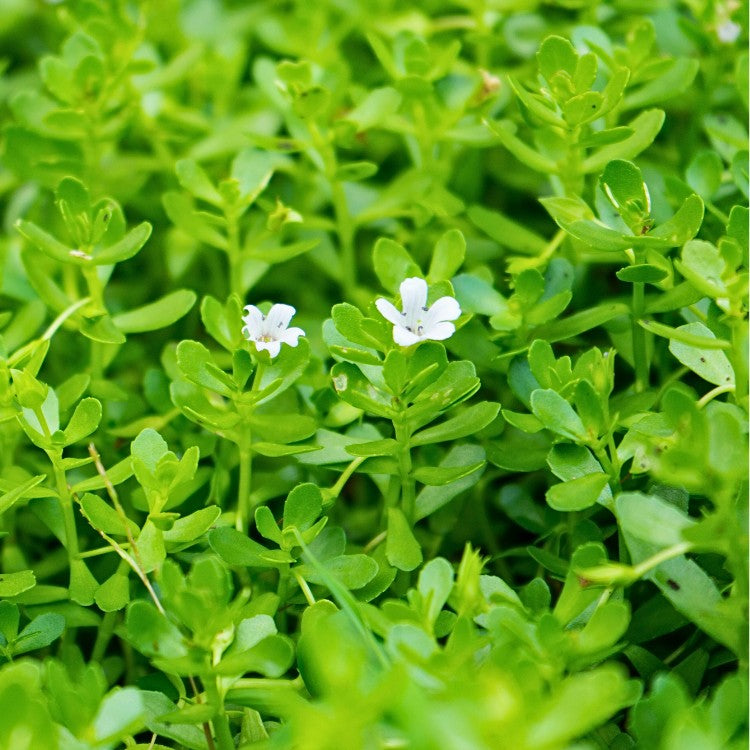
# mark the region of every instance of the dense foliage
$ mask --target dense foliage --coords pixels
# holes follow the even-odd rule
[[[713,0],[319,0],[4,0],[0,7],[0,206],[0,750],[298,748],[302,750],[711,749],[747,747],[748,72],[746,4]]]

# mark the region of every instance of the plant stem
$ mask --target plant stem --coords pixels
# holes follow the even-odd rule
[[[250,493],[252,470],[252,453],[249,428],[243,440],[239,447],[239,479],[238,496],[236,518],[236,526],[237,530],[247,533],[249,521],[250,509]]]
[[[412,465],[410,450],[410,443],[411,433],[403,418],[399,417],[394,421],[395,437],[400,446],[398,457],[401,491],[400,497],[402,510],[410,526],[414,526],[415,518],[415,483],[411,475]]]
[[[224,701],[221,695],[218,683],[218,678],[213,678],[213,680],[209,679],[204,682],[208,699],[216,707],[216,714],[212,720],[217,750],[235,750],[235,745],[230,726],[224,707]]]
[[[101,662],[105,654],[108,645],[114,633],[118,618],[118,611],[110,611],[105,613],[96,635],[96,639],[92,650],[91,657],[91,662]],[[129,567],[126,562],[121,560],[118,572],[127,571]]]
[[[357,275],[356,260],[353,241],[354,237],[354,228],[345,193],[341,182],[331,176],[332,201],[337,225],[341,254],[342,286],[347,294],[351,294],[357,285]]]
[[[645,305],[645,284],[637,281],[633,285],[632,296],[632,343],[635,372],[635,392],[641,392],[647,389],[649,385],[649,364],[646,343],[646,331],[637,323],[643,316]]]
[[[633,567],[634,573],[640,578],[648,572],[662,563],[669,560],[682,555],[691,550],[692,546],[690,542],[682,542],[662,550],[651,557],[644,560]]]
[[[227,251],[229,263],[229,288],[230,294],[236,294],[242,299],[244,292],[242,276],[242,260],[239,233],[239,223],[236,210],[232,207],[227,207],[225,210],[225,216],[227,223],[227,238],[228,242]]]
[[[68,487],[64,470],[61,465],[62,457],[62,451],[47,453],[53,466],[53,471],[62,512],[65,535],[65,547],[67,551],[69,566],[78,557],[79,547],[72,498]],[[42,422],[43,417],[40,413],[37,417],[42,425],[46,427],[46,422]]]
[[[296,571],[294,571],[295,578],[307,601],[310,606],[314,605],[316,602],[315,598],[312,592],[304,578]]]

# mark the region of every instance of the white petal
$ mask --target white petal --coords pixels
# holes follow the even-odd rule
[[[449,296],[444,296],[436,301],[429,309],[424,318],[424,324],[425,328],[429,328],[434,324],[439,322],[456,320],[461,314],[461,310],[457,300]]]
[[[284,304],[274,304],[266,317],[265,324],[265,331],[271,335],[275,335],[282,330],[287,328],[296,311],[294,307]]]
[[[408,323],[412,327],[416,326],[416,322],[423,314],[423,310],[426,305],[428,289],[426,280],[416,277],[404,279],[400,286],[400,293],[402,300],[402,307]]]
[[[304,330],[298,327],[293,327],[285,330],[278,337],[279,341],[285,343],[290,346],[295,347],[298,345],[298,340],[300,336],[304,336],[305,334]]]
[[[379,298],[375,303],[376,307],[380,313],[386,320],[395,325],[403,325],[403,317],[400,311],[391,303],[385,299]]]
[[[258,351],[262,351],[264,350],[268,351],[271,358],[275,357],[280,353],[281,343],[278,341],[256,341],[255,344]]]
[[[421,337],[401,326],[393,326],[393,334],[394,342],[402,346],[410,346],[422,340],[422,337]]]
[[[247,331],[247,336],[250,340],[260,334],[263,322],[263,316],[260,310],[255,305],[249,305],[244,308],[247,314],[242,317],[242,319],[245,324],[243,331]]]
[[[445,321],[441,321],[433,324],[430,327],[426,328],[423,334],[424,338],[438,341],[448,339],[455,331],[455,327],[453,323]]]

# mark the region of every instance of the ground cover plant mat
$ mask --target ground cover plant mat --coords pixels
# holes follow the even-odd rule
[[[741,750],[748,747],[748,35],[747,2],[708,0],[5,0],[0,5],[0,750]]]

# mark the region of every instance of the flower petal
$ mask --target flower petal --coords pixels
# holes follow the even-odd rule
[[[390,302],[383,298],[378,298],[375,303],[376,307],[380,313],[386,320],[395,325],[403,325],[404,320],[401,312]]]
[[[281,341],[272,340],[270,341],[255,341],[256,350],[261,351],[265,350],[269,352],[270,357],[273,358],[279,354],[281,346]]]
[[[274,304],[266,317],[265,324],[265,332],[275,337],[279,331],[287,328],[296,311],[294,307],[284,304]]]
[[[278,337],[279,341],[285,343],[290,346],[295,347],[298,345],[298,340],[300,336],[304,336],[305,334],[304,330],[298,327],[291,327],[280,333]]]
[[[455,327],[453,323],[446,321],[441,321],[435,323],[428,327],[426,327],[423,334],[424,338],[437,341],[445,340],[451,336],[455,331]]]
[[[428,328],[439,322],[456,320],[461,314],[460,306],[455,298],[448,296],[444,296],[431,305],[424,317],[424,327]]]
[[[402,300],[402,307],[408,326],[415,327],[419,319],[423,316],[427,298],[428,288],[425,280],[417,277],[412,277],[404,280],[400,286],[400,293]]]
[[[401,346],[410,346],[422,340],[423,338],[401,326],[393,326],[393,341]]]
[[[263,322],[263,316],[261,311],[255,305],[248,305],[244,308],[247,314],[242,317],[242,319],[245,324],[243,332],[247,331],[246,336],[249,340],[260,335]]]

